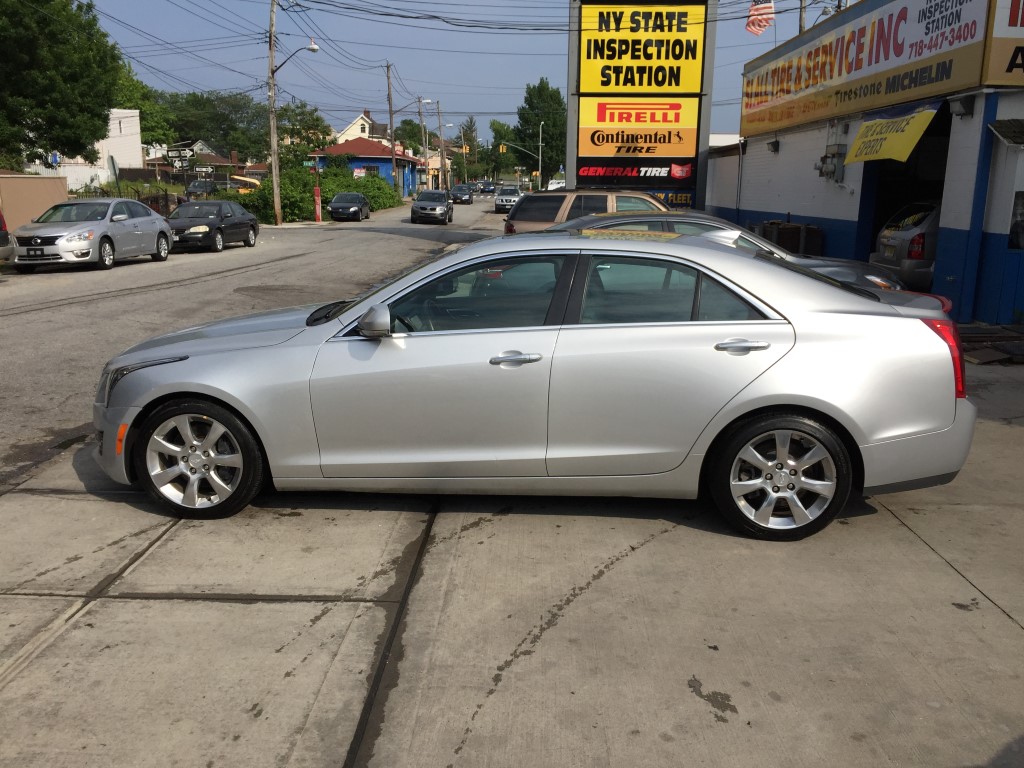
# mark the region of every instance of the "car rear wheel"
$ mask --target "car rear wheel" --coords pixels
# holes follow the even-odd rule
[[[222,517],[234,514],[244,508],[259,491],[263,480],[263,457],[259,446],[248,426],[228,410],[215,404],[199,400],[175,400],[162,405],[144,421],[136,441],[133,458],[136,476],[149,495],[165,509],[179,517]]]
[[[827,426],[807,417],[790,414],[768,414],[741,423],[725,440],[711,458],[708,488],[716,506],[728,522],[740,531],[758,538],[773,540],[794,540],[813,534],[828,525],[845,506],[851,494],[853,472],[850,455],[842,440]]]
[[[105,239],[100,242],[99,257],[97,267],[105,270],[110,269],[114,266],[115,256],[114,248],[112,243],[109,239]]]
[[[257,240],[257,236],[256,231],[254,227],[250,227],[248,230],[245,242],[246,247],[255,247]]]
[[[214,235],[214,239],[212,249],[215,252],[219,252],[223,251],[224,247],[224,238],[222,230],[217,230]]]
[[[169,243],[167,238],[162,233],[157,237],[156,250],[151,256],[152,261],[161,262],[168,260],[169,250]]]

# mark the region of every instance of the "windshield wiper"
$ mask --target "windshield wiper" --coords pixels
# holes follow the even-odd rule
[[[346,299],[338,301],[332,302],[322,306],[313,311],[307,318],[306,323],[307,326],[314,326],[319,325],[334,319],[355,303],[355,299]]]

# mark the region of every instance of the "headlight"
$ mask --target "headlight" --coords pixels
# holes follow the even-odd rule
[[[349,208],[349,212],[355,212],[359,210],[359,208],[358,206],[354,206]]]
[[[118,382],[130,373],[144,368],[187,360],[188,356],[175,357],[148,361],[111,368],[105,367],[100,378],[97,394],[97,401],[107,405],[111,393]]]
[[[192,233],[197,234],[206,233],[210,231],[209,225],[199,225],[189,228],[186,233]]]
[[[82,243],[91,241],[94,239],[95,233],[92,229],[87,231],[81,232],[68,235],[65,239],[65,242],[70,243]]]

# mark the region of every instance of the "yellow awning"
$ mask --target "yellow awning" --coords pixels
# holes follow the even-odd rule
[[[845,159],[845,164],[872,160],[889,159],[905,162],[928,126],[936,112],[937,107],[929,107],[901,117],[875,120],[864,123],[859,130]]]

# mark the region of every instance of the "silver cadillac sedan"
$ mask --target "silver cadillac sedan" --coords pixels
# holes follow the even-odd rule
[[[977,411],[965,395],[964,364],[955,325],[932,297],[893,291],[867,291],[796,266],[697,237],[591,232],[499,237],[469,245],[359,298],[313,307],[285,309],[190,328],[143,342],[108,362],[102,373],[94,408],[98,462],[115,481],[139,484],[172,515],[225,516],[244,508],[264,484],[283,489],[444,493],[629,496],[711,500],[732,526],[765,539],[794,539],[819,531],[854,497],[949,483],[968,455]]]
[[[148,255],[155,261],[165,261],[168,257],[171,240],[171,228],[165,218],[138,201],[118,198],[98,198],[65,201],[54,205],[30,223],[18,228],[14,233],[15,244],[14,267],[18,273],[30,273],[40,266],[55,264],[90,264],[103,269],[112,268],[116,260]]]

